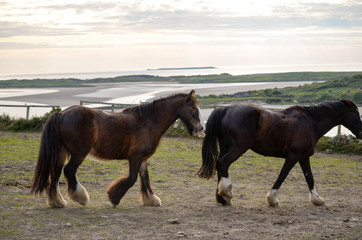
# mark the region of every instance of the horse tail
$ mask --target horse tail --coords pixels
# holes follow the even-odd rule
[[[202,151],[202,167],[198,170],[197,175],[202,178],[209,179],[215,174],[216,162],[219,158],[218,139],[220,135],[220,125],[221,121],[225,114],[227,108],[219,108],[214,110],[210,116],[207,121],[206,126],[205,136],[203,140]]]
[[[59,126],[62,121],[62,117],[61,113],[57,112],[50,116],[46,122],[43,130],[38,157],[36,168],[31,189],[31,193],[40,194],[45,190],[48,194],[50,191],[54,191],[54,184],[58,182],[59,177],[64,164],[65,158],[64,151],[62,146],[60,134],[59,130]]]

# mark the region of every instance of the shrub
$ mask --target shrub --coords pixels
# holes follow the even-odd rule
[[[60,108],[56,108],[42,116],[43,117],[34,117],[30,119],[21,118],[19,119],[11,118],[7,115],[3,114],[0,118],[0,130],[7,131],[12,131],[16,132],[25,131],[38,131],[42,130],[42,128],[47,119],[55,112],[59,112],[61,110]]]
[[[356,92],[355,92],[352,97],[352,98],[355,102],[360,103],[362,102],[362,91],[360,90]]]
[[[330,151],[336,153],[351,154],[362,155],[362,144],[359,144],[359,142],[356,138],[351,135],[340,135],[342,136],[337,136],[332,138],[328,137],[322,137],[318,142],[316,146],[316,150],[326,152],[326,151]]]

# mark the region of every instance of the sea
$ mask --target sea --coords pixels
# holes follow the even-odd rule
[[[19,79],[34,79],[38,78],[49,79],[73,78],[82,79],[86,79],[101,78],[132,75],[144,75],[167,76],[176,76],[185,75],[183,76],[199,75],[218,74],[227,73],[233,75],[241,75],[250,74],[269,73],[292,72],[315,71],[362,71],[362,63],[345,63],[341,64],[321,64],[287,65],[276,65],[232,66],[192,67],[170,68],[131,69],[126,69],[114,71],[84,72],[52,73],[30,74],[0,74],[0,80]]]

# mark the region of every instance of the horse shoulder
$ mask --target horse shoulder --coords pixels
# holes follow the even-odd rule
[[[314,124],[313,120],[306,116],[302,114],[295,114],[289,117],[289,128],[291,132],[290,136],[289,145],[290,151],[296,153],[303,155],[309,156],[313,155],[316,142],[315,137]]]

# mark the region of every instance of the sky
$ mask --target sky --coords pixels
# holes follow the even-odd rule
[[[338,65],[349,64],[362,67],[362,0],[321,0],[315,1],[293,0],[222,0],[126,0],[116,1],[104,0],[100,1],[78,0],[0,0],[0,74],[30,74],[76,72],[118,71],[122,70],[172,67],[231,66],[294,65],[334,65],[338,71]]]

